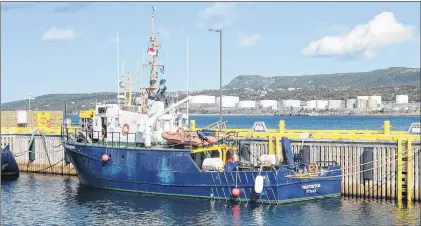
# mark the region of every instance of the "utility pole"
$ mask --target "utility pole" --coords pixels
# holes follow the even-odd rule
[[[36,99],[32,97],[30,93],[28,96],[28,98],[24,98],[24,100],[28,100],[28,111],[31,111],[31,104],[30,106],[31,100]]]

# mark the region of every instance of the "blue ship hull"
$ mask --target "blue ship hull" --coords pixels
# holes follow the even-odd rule
[[[10,149],[9,145],[7,145],[3,150],[2,148],[1,159],[1,168],[2,166],[1,175],[1,179],[2,181],[7,180],[13,180],[18,178],[19,176],[19,168],[14,156]]]
[[[212,171],[202,172],[192,158],[190,150],[181,149],[125,148],[109,147],[80,143],[65,143],[64,147],[70,161],[75,168],[80,180],[84,185],[101,188],[154,194],[201,198],[266,203],[275,204],[320,198],[340,196],[341,186],[341,171],[339,165],[328,166],[328,172],[319,178],[299,179],[285,177],[293,174],[293,170],[283,167],[270,171],[238,171],[225,167],[224,172]],[[259,175],[264,177],[263,191],[259,194],[254,191],[255,179]],[[107,162],[103,162],[101,158],[106,152],[110,158]],[[236,187],[240,192],[237,198],[233,196],[232,191]]]

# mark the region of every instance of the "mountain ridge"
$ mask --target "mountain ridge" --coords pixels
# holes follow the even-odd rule
[[[393,101],[396,94],[408,94],[411,101],[419,102],[420,98],[420,68],[391,67],[386,69],[380,69],[368,72],[360,72],[310,75],[296,76],[285,76],[265,77],[257,75],[246,76],[242,75],[235,78],[227,85],[223,88],[223,95],[232,95],[239,96],[241,100],[254,100],[269,99],[273,100],[292,99],[308,100],[317,99],[341,99],[354,98],[358,95],[381,95],[384,101]],[[48,94],[37,97],[31,101],[32,110],[64,110],[64,100],[67,100],[69,110],[74,111],[91,108],[96,101],[116,102],[116,92],[100,92],[96,93]],[[28,100],[19,100],[1,104],[1,110],[23,110],[28,108]],[[190,95],[212,95],[219,96],[219,90],[209,90],[190,91]],[[168,92],[170,101],[180,100],[186,96],[186,92]],[[293,90],[288,90],[288,88],[297,88]]]
[[[332,74],[318,74],[294,76],[281,76],[265,77],[257,75],[240,75],[232,79],[230,83],[223,87],[225,89],[245,89],[243,88],[260,89],[301,88],[324,88],[333,86],[340,89],[354,89],[383,87],[397,85],[419,85],[420,81],[420,68],[390,67],[391,68],[372,70],[374,71],[362,72],[336,73]]]

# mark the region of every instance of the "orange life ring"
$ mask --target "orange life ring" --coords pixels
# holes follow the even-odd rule
[[[128,124],[124,124],[122,130],[124,134],[128,134],[130,132],[130,128]]]
[[[312,175],[318,175],[318,167],[317,163],[310,163],[308,167],[309,174]]]
[[[47,118],[44,116],[40,118],[41,125],[42,124],[46,124],[47,122]]]

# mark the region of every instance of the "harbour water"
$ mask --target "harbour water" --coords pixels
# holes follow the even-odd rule
[[[288,129],[343,129],[366,130],[382,130],[383,122],[386,120],[390,120],[392,126],[392,130],[408,130],[412,122],[420,122],[420,116],[307,116],[252,116],[246,115],[242,116],[228,115],[223,117],[223,121],[227,121],[228,127],[233,128],[252,128],[255,121],[264,121],[268,129],[269,128],[278,128],[278,124],[279,120],[285,120],[287,130]],[[198,115],[193,115],[189,118],[196,120],[197,127],[204,127],[219,120],[219,115],[213,115],[204,116]]]
[[[135,193],[120,192],[90,188],[81,185],[77,177],[58,176],[22,173],[18,180],[10,182],[2,182],[1,225],[114,225],[118,224],[129,225],[282,225],[421,225],[421,204],[413,204],[408,208],[400,208],[394,203],[383,201],[342,198],[309,201],[276,206],[242,204],[238,205],[227,205],[223,202],[210,202],[209,200],[187,199],[159,196],[147,196]],[[382,129],[383,120],[390,120],[394,130],[407,130],[411,123],[420,121],[420,116],[340,116],[330,117],[326,116],[308,117],[234,116],[223,116],[228,122],[229,127],[251,128],[254,121],[265,121],[268,128],[276,128],[279,120],[284,119],[289,129]],[[197,122],[197,126],[201,127],[212,123],[218,120],[218,116],[192,116]]]
[[[242,204],[234,205],[198,199],[187,199],[159,196],[147,196],[135,193],[121,192],[90,188],[80,185],[77,177],[70,177],[28,174],[24,173],[17,181],[2,183],[1,225],[160,225],[420,225],[420,204],[415,204],[409,209],[398,208],[394,203],[375,201],[368,201],[344,198],[337,198],[309,201],[276,206]]]
[[[223,121],[227,121],[227,126],[231,128],[252,128],[255,121],[264,121],[268,129],[269,128],[278,128],[278,124],[279,120],[285,120],[288,129],[343,129],[366,130],[382,130],[383,122],[387,120],[391,121],[392,130],[407,130],[410,126],[412,122],[417,122],[421,121],[421,116],[307,116],[265,116],[243,115],[223,115]],[[196,120],[197,127],[201,128],[214,123],[219,120],[219,115],[191,115],[189,120]],[[68,115],[66,116],[72,120],[72,124],[76,125],[79,123],[79,119],[78,115]]]

